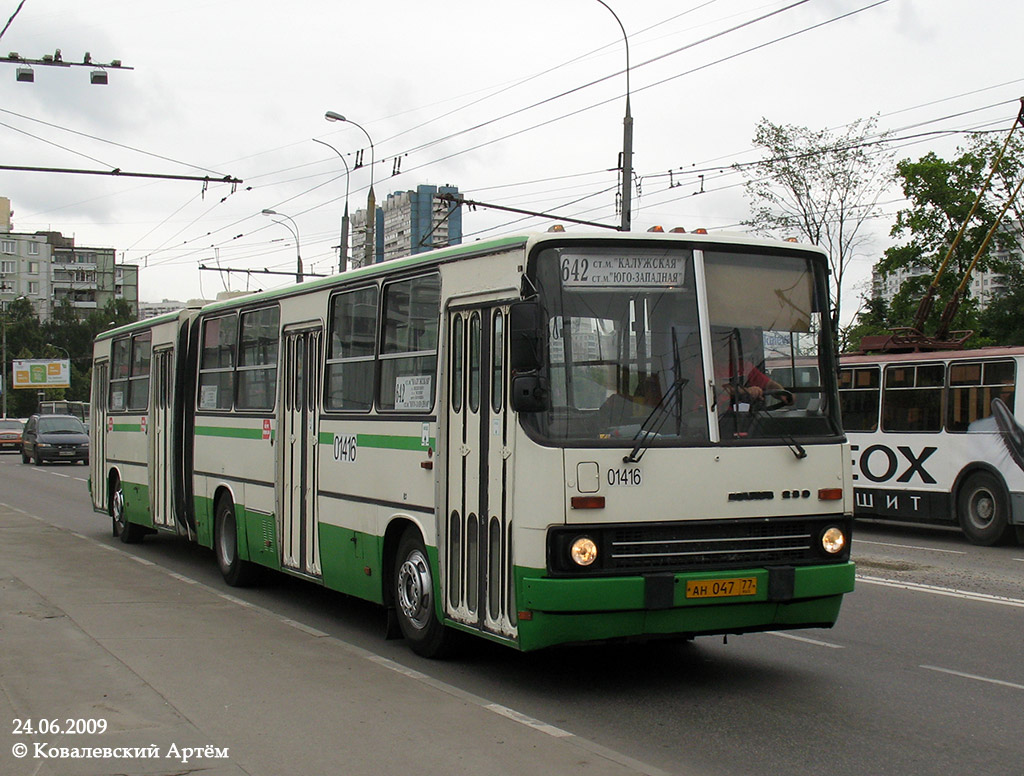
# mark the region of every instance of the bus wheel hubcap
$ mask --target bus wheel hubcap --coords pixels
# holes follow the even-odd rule
[[[115,491],[113,497],[113,502],[112,506],[114,519],[118,526],[122,528],[125,524],[124,511],[124,498],[122,490],[118,487]]]
[[[432,586],[428,564],[422,552],[414,550],[409,555],[399,569],[397,580],[397,596],[399,605],[404,616],[418,629],[424,628],[429,623]]]
[[[994,513],[994,501],[990,494],[986,491],[982,491],[976,495],[974,502],[974,507],[973,511],[976,523],[980,525],[987,525],[993,519]]]

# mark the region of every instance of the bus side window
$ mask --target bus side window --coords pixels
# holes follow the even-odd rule
[[[127,337],[113,341],[110,374],[109,397],[108,410],[116,412],[120,412],[125,410],[127,406],[130,366],[130,354],[131,340]]]
[[[133,410],[146,410],[148,405],[152,341],[152,332],[147,332],[132,337],[132,344],[131,369],[129,378],[128,401],[128,409]]]
[[[437,273],[385,285],[382,305],[383,335],[380,351],[380,382],[378,386],[378,405],[380,409],[430,412],[434,403],[441,290],[440,277]]]
[[[327,362],[325,407],[329,410],[358,411],[362,412],[370,410],[373,404],[378,298],[378,290],[376,285],[335,295],[332,300],[329,320],[330,342]]]
[[[276,396],[280,309],[275,306],[242,314],[238,373],[237,377],[238,385],[237,408],[251,410],[269,410],[274,408]]]
[[[234,373],[236,348],[237,318],[235,313],[221,317],[208,319],[203,324],[202,357],[200,367],[198,401],[198,410],[231,410],[234,400]]]

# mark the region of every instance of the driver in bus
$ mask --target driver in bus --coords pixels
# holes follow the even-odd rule
[[[713,332],[713,362],[718,406],[755,405],[764,401],[766,394],[778,399],[783,404],[792,406],[794,399],[793,394],[767,375],[756,365],[745,358],[744,343],[760,342],[760,336],[756,331],[732,328]]]

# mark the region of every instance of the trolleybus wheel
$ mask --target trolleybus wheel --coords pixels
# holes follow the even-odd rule
[[[142,540],[146,532],[142,526],[128,521],[126,516],[125,499],[121,481],[115,477],[111,486],[110,501],[112,520],[113,534],[126,544],[138,543]]]
[[[423,657],[432,658],[442,657],[450,652],[454,634],[438,620],[435,610],[435,600],[431,569],[425,548],[417,529],[410,527],[404,533],[399,542],[393,572],[393,595],[399,625],[412,650]]]
[[[990,546],[1002,543],[1010,534],[1010,527],[1008,522],[1009,504],[1003,485],[997,477],[987,472],[978,472],[969,476],[959,492],[957,503],[959,520],[963,531],[971,542],[978,545]]]
[[[234,506],[231,498],[223,497],[219,500],[215,515],[215,528],[214,545],[217,562],[223,577],[228,585],[238,587],[248,586],[256,580],[257,570],[253,563],[240,558],[238,552],[238,540]]]

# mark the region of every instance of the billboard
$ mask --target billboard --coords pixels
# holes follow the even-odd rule
[[[31,389],[64,388],[70,387],[70,362],[66,359],[32,359],[30,360],[13,360],[13,367],[14,379],[12,389]]]

